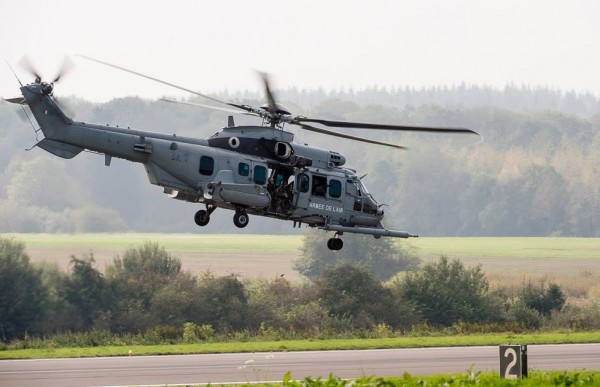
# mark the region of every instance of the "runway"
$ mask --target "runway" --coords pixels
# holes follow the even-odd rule
[[[0,386],[109,386],[226,383],[268,381],[281,381],[286,372],[291,371],[292,379],[301,379],[307,376],[318,377],[327,377],[330,373],[345,378],[375,375],[380,376],[402,375],[405,371],[413,375],[466,372],[470,367],[477,371],[499,371],[499,350],[497,346],[484,347],[469,347],[334,351],[218,354],[64,359],[12,360],[0,361]],[[577,344],[573,345],[528,345],[528,356],[529,370],[566,370],[579,369],[600,370],[600,344]]]

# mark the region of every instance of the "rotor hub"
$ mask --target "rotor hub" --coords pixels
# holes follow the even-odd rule
[[[289,109],[283,105],[278,103],[274,103],[274,110],[270,107],[268,103],[261,105],[261,109],[262,109],[270,113],[280,115],[291,115],[291,113]]]
[[[42,82],[41,85],[41,90],[44,95],[52,95],[53,89],[53,84],[51,84],[46,82]]]

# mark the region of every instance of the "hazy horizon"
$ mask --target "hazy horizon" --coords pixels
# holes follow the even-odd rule
[[[4,38],[0,46],[3,58],[14,67],[23,82],[31,82],[31,77],[15,65],[24,54],[28,55],[46,80],[51,80],[65,55],[83,54],[122,66],[204,93],[249,91],[260,91],[261,85],[254,69],[272,73],[275,88],[339,90],[343,88],[359,90],[374,86],[389,88],[450,86],[463,84],[499,88],[512,84],[600,95],[600,54],[596,48],[596,40],[600,35],[600,25],[595,20],[600,11],[600,2],[581,0],[567,3],[556,1],[445,1],[439,0],[394,2],[378,0],[372,2],[342,1],[289,3],[270,1],[176,2],[149,4],[141,1],[89,3],[66,0],[49,3],[31,1],[3,2],[0,6],[0,30]],[[136,95],[146,98],[164,96],[185,97],[189,94],[74,57],[76,66],[56,89],[57,95],[78,97],[95,102]],[[7,98],[18,94],[18,85],[7,65],[0,66],[0,96]]]

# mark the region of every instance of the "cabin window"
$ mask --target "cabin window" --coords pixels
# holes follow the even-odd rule
[[[333,198],[339,198],[341,197],[342,189],[342,185],[340,181],[338,180],[333,180],[333,179],[329,181],[329,196]]]
[[[201,156],[200,162],[200,166],[199,171],[201,175],[211,176],[213,174],[214,170],[214,160],[212,157],[206,156]]]
[[[250,167],[249,164],[245,163],[239,163],[238,166],[238,174],[241,176],[249,176]]]
[[[273,171],[275,172],[271,175],[274,179],[274,183],[275,187],[279,187],[283,181],[284,180],[284,176],[282,171]]]
[[[263,166],[258,165],[254,167],[254,183],[259,184],[257,185],[262,185],[266,184],[267,180],[267,169]]]
[[[312,195],[317,196],[325,196],[327,189],[327,178],[324,176],[313,175],[312,194]]]
[[[305,193],[309,191],[310,184],[309,183],[309,177],[305,174],[302,173],[297,176],[297,180],[296,185],[299,192]]]

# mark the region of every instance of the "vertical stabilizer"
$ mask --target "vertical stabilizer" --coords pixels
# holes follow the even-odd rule
[[[54,139],[60,139],[60,133],[73,123],[71,119],[65,115],[63,111],[58,106],[53,99],[51,95],[52,91],[52,85],[45,83],[34,83],[21,87],[21,91],[23,96],[31,110],[42,131],[47,138]]]

